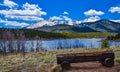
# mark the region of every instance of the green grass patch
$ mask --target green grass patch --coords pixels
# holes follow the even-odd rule
[[[61,34],[69,38],[105,38],[109,36],[113,36],[117,34],[116,33],[104,32],[95,32],[83,33],[79,33],[65,32],[61,32]]]

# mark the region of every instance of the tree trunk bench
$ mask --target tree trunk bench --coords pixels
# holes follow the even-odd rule
[[[101,62],[101,64],[107,67],[112,67],[114,64],[114,59],[115,57],[114,52],[87,52],[85,53],[79,53],[65,54],[61,54],[57,55],[57,64],[60,64],[63,70],[64,69],[70,69],[71,65],[70,67],[70,63],[74,63],[85,62],[93,61],[97,61]]]

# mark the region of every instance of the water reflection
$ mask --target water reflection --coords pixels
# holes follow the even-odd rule
[[[22,51],[20,50],[28,51],[32,51],[47,50],[54,50],[68,48],[97,48],[101,47],[102,42],[103,38],[94,38],[88,39],[90,38],[86,38],[82,39],[69,39],[55,40],[34,40],[22,41],[24,40],[20,41],[15,40],[17,41],[0,41],[0,51],[3,51],[5,47],[8,52],[12,49],[16,51]],[[109,46],[120,46],[120,42],[115,42],[111,41],[113,42],[109,42]]]
[[[96,48],[101,47],[102,42],[101,41],[105,38],[94,38],[88,39],[84,38],[86,39],[72,39],[58,40],[47,40],[43,41],[43,45],[44,49],[51,50],[59,49],[68,48]],[[109,46],[113,46],[120,45],[120,42],[109,42]]]

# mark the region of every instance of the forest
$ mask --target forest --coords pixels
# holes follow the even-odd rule
[[[108,40],[120,41],[120,34],[117,34],[113,36],[108,36],[107,39]]]

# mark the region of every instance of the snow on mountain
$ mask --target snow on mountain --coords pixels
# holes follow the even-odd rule
[[[43,26],[50,26],[55,25],[55,23],[51,21],[43,20],[45,21],[41,21],[35,24],[32,24],[26,27],[26,28],[31,29],[37,28]]]

